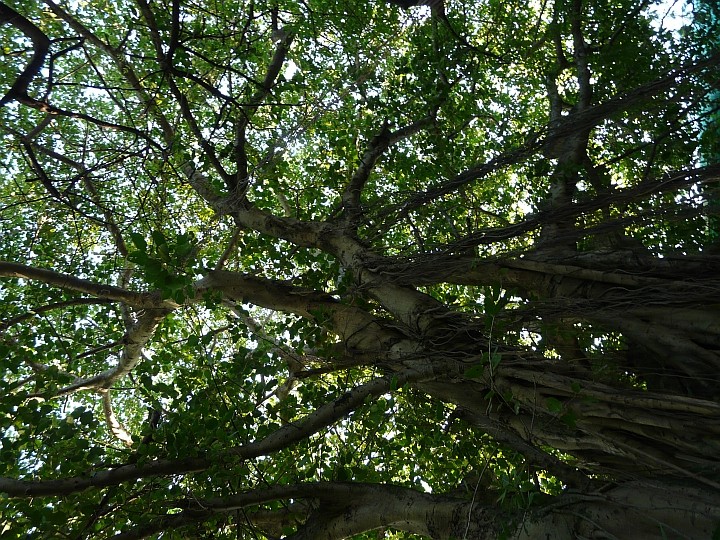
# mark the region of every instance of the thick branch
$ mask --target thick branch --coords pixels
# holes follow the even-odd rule
[[[218,195],[212,186],[208,177],[196,168],[192,162],[187,162],[182,167],[182,171],[192,187],[211,207],[219,215],[232,215],[238,227],[253,230],[277,238],[281,238],[301,247],[328,249],[327,245],[330,239],[338,236],[334,227],[329,224],[311,221],[304,221],[290,217],[280,217],[247,204],[245,199],[232,194],[227,196]]]
[[[114,540],[125,540],[145,538],[153,532],[173,529],[190,524],[202,522],[214,516],[273,501],[298,500],[316,501],[313,516],[300,526],[297,533],[289,537],[293,539],[345,538],[384,526],[435,538],[445,538],[454,525],[457,529],[463,526],[453,523],[453,516],[461,514],[468,515],[470,503],[464,500],[420,492],[400,486],[356,482],[350,483],[336,483],[324,482],[279,486],[228,497],[208,499],[188,499],[175,502],[172,506],[183,509],[181,513],[165,515],[147,525],[115,536]],[[495,519],[499,523],[503,515],[498,512]],[[496,526],[489,525],[488,535]],[[246,514],[251,521],[253,514]]]
[[[286,425],[259,441],[242,446],[231,448],[210,457],[201,457],[172,460],[158,460],[141,464],[130,464],[108,469],[90,472],[86,475],[62,479],[41,481],[29,481],[0,477],[0,491],[14,497],[27,497],[65,495],[93,488],[105,487],[143,478],[166,475],[178,475],[202,471],[221,460],[235,458],[243,460],[270,454],[305,439],[337,421],[366,403],[367,399],[392,391],[408,382],[423,380],[433,376],[431,371],[407,370],[394,375],[374,379],[321,406],[301,420]]]
[[[56,391],[52,397],[58,397],[70,394],[78,391],[96,388],[108,389],[118,380],[130,373],[142,358],[142,352],[144,347],[151,338],[158,325],[171,310],[154,309],[145,311],[139,318],[136,324],[128,330],[123,340],[125,345],[118,365],[93,376],[75,380],[74,382]]]
[[[527,147],[523,147],[496,157],[486,163],[472,167],[462,172],[451,179],[437,186],[420,193],[415,194],[410,197],[398,207],[387,208],[379,214],[384,219],[384,223],[377,229],[382,230],[388,230],[392,224],[402,219],[418,208],[430,203],[468,184],[479,180],[504,167],[518,163],[531,156],[541,146],[537,142]]]
[[[140,309],[174,309],[179,306],[170,300],[161,300],[158,294],[138,293],[117,287],[93,282],[50,270],[36,268],[12,262],[0,261],[0,277],[12,277],[37,281],[63,289],[85,293],[103,299],[119,301]]]
[[[371,139],[361,160],[350,181],[343,192],[342,202],[345,213],[345,220],[353,224],[360,214],[360,200],[362,191],[370,176],[378,160],[392,145],[417,133],[434,122],[434,116],[429,116],[393,132],[389,130],[388,126],[384,125],[380,133]]]
[[[362,309],[341,303],[330,295],[310,289],[295,287],[286,283],[234,272],[220,270],[210,272],[195,286],[200,297],[205,290],[219,291],[227,298],[238,303],[247,302],[273,310],[289,312],[317,322],[326,327],[342,339],[346,347],[366,351],[386,352],[396,343],[405,337],[398,332],[387,328],[382,320]]]
[[[113,410],[110,390],[105,390],[102,394],[102,398],[103,410],[108,427],[113,435],[124,444],[130,448],[133,444],[133,438],[122,425],[117,418]]]
[[[466,236],[457,241],[446,245],[445,250],[424,256],[425,264],[431,264],[431,260],[437,261],[446,260],[448,253],[463,253],[473,246],[488,245],[519,236],[538,229],[549,222],[566,221],[607,207],[645,199],[657,193],[672,192],[697,183],[716,182],[720,176],[720,165],[713,165],[676,172],[662,179],[652,178],[628,188],[615,190],[598,195],[589,200],[581,202],[568,202],[551,210],[533,213],[524,220],[505,227],[487,228]],[[575,240],[589,232],[584,230],[578,230],[568,234],[567,238]],[[633,220],[633,216],[619,219]],[[698,210],[690,208],[691,212],[698,213]],[[657,214],[656,210],[652,210],[651,214]]]
[[[663,92],[679,86],[684,78],[713,67],[720,62],[720,53],[717,53],[702,61],[680,67],[668,72],[665,76],[601,103],[564,117],[558,125],[551,128],[544,141],[546,146],[555,144],[557,141],[591,129],[607,119],[619,113],[627,111],[632,108],[657,96]]]
[[[235,141],[236,176],[228,186],[231,195],[241,195],[246,191],[249,180],[249,166],[247,158],[246,143],[247,145],[246,134],[247,128],[254,113],[270,93],[281,70],[294,37],[285,33],[277,43],[274,53],[263,80],[259,88],[246,106],[242,107],[236,126]]]
[[[605,120],[650,99],[667,90],[677,86],[680,79],[715,66],[720,60],[720,52],[703,61],[675,69],[663,77],[598,105],[589,107],[583,111],[562,117],[561,121],[550,129],[546,130],[544,139],[495,158],[486,163],[468,169],[447,182],[410,197],[399,207],[389,208],[381,213],[381,217],[386,218],[382,228],[387,229],[391,223],[398,221],[416,209],[454,191],[463,186],[480,179],[503,167],[519,162],[535,153],[540,147],[553,148],[558,142],[584,131],[588,131]]]
[[[28,86],[38,74],[43,65],[49,49],[50,41],[48,37],[36,26],[30,21],[5,4],[0,2],[0,25],[9,23],[22,32],[33,42],[33,55],[31,60],[15,81],[11,88],[0,101],[0,107],[11,101],[28,95]]]

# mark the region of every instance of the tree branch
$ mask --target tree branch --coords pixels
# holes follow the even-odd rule
[[[247,189],[249,180],[249,167],[246,148],[246,132],[253,115],[270,93],[281,70],[293,39],[292,35],[283,32],[283,34],[277,43],[272,58],[260,87],[251,98],[248,104],[241,108],[240,117],[236,120],[235,139],[234,143],[235,147],[236,175],[228,187],[230,195],[242,196]]]
[[[460,509],[468,505],[467,501],[446,496],[423,493],[401,486],[365,483],[317,482],[274,486],[228,497],[199,499],[185,499],[167,502],[167,507],[183,509],[181,513],[164,515],[143,526],[115,535],[113,540],[132,540],[146,538],[151,534],[205,521],[217,515],[276,501],[316,501],[314,515],[331,517],[328,519],[311,519],[300,525],[297,533],[288,538],[338,538],[374,529],[382,525],[426,535],[437,525],[439,515],[448,514],[450,508]],[[321,528],[327,531],[334,530],[332,536],[319,535]],[[310,510],[308,504],[301,506],[305,519]],[[360,510],[349,515],[340,511],[352,508]],[[245,513],[252,524],[253,514]]]
[[[0,322],[0,334],[9,328],[14,325],[35,317],[43,313],[57,309],[79,305],[107,305],[113,302],[109,299],[83,298],[80,298],[71,300],[53,303],[32,308],[27,312],[23,314],[4,321]]]
[[[117,66],[119,72],[130,84],[132,88],[136,91],[147,110],[151,111],[163,131],[165,145],[169,147],[173,144],[175,138],[174,129],[159,108],[154,98],[149,95],[132,67],[118,50],[114,49],[99,38],[76,18],[62,8],[52,0],[43,0],[53,13],[100,50],[109,56]],[[146,140],[151,141],[145,133],[141,137]],[[153,146],[160,146],[152,140]],[[112,124],[104,127],[112,127]]]
[[[286,283],[234,272],[220,270],[210,272],[195,285],[199,297],[206,290],[219,291],[227,298],[238,303],[247,302],[273,310],[290,312],[316,322],[339,336],[347,347],[364,351],[387,352],[392,345],[406,337],[396,330],[390,329],[382,320],[362,309],[344,304],[328,294],[310,289],[295,287]]]
[[[140,309],[175,309],[180,306],[170,300],[162,300],[158,294],[152,293],[138,293],[110,285],[100,284],[50,270],[31,267],[21,264],[4,261],[0,261],[0,277],[8,277],[25,279],[37,281],[63,289],[85,293],[103,299],[122,302]]]
[[[144,347],[151,338],[158,325],[171,310],[165,309],[146,310],[139,318],[137,322],[127,332],[123,340],[124,346],[122,354],[117,366],[90,377],[78,378],[72,383],[54,392],[52,397],[62,397],[82,390],[99,389],[107,390],[118,380],[131,372],[142,358],[142,352]]]
[[[503,167],[517,163],[533,154],[542,147],[552,147],[565,138],[569,138],[582,131],[589,130],[614,115],[627,110],[679,84],[678,80],[714,66],[720,63],[720,52],[702,61],[672,70],[667,75],[649,83],[580,112],[566,116],[555,126],[546,129],[542,139],[497,157],[484,164],[469,168],[443,184],[412,196],[399,206],[384,209],[380,215],[384,220],[380,229],[387,230],[391,224],[400,220],[416,209],[452,192],[465,185],[480,179]]]
[[[379,158],[394,144],[412,136],[435,122],[435,115],[430,115],[420,120],[393,132],[386,123],[379,133],[371,139],[363,156],[349,183],[342,194],[342,202],[345,222],[357,227],[357,218],[361,215],[360,200],[362,191]]]
[[[33,42],[33,55],[31,60],[15,81],[10,89],[0,101],[0,107],[8,103],[12,100],[28,96],[28,87],[32,81],[38,74],[43,65],[49,49],[50,41],[48,37],[36,26],[26,18],[8,6],[0,2],[0,25],[9,23],[26,35]]]
[[[166,475],[178,475],[203,471],[220,460],[233,458],[241,460],[251,459],[273,453],[304,439],[344,417],[365,403],[369,399],[397,389],[407,383],[428,379],[436,375],[431,369],[423,370],[408,369],[392,375],[376,378],[345,393],[334,400],[327,402],[300,420],[283,426],[261,440],[242,446],[227,449],[211,456],[170,460],[166,459],[136,464],[121,465],[115,468],[93,471],[81,476],[54,480],[36,481],[19,480],[0,476],[0,492],[5,493],[12,497],[29,497],[65,495],[82,491],[91,488],[101,488],[143,478]]]
[[[111,398],[111,393],[109,389],[106,389],[101,392],[102,398],[103,410],[108,427],[113,435],[124,444],[130,448],[133,444],[133,438],[120,423],[114,413]]]

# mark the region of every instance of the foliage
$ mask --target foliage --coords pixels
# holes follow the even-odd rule
[[[0,4],[1,79],[11,85],[0,107],[0,231],[0,396],[0,533],[3,538],[311,538],[512,537],[561,506],[574,524],[577,504],[589,513],[600,503],[638,510],[649,522],[580,524],[662,538],[678,520],[624,496],[624,487],[652,479],[671,500],[678,484],[702,491],[710,509],[699,516],[677,504],[686,537],[712,532],[720,521],[718,352],[717,159],[717,17],[709,4],[688,5],[679,31],[669,29],[662,4],[621,0],[531,2],[454,0],[404,11],[391,3],[336,0],[221,2],[123,0],[119,2],[38,0]],[[419,518],[397,508],[434,506]]]

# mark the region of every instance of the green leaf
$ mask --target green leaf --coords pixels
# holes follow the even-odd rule
[[[564,408],[562,402],[557,399],[552,397],[545,398],[545,406],[551,413],[558,414],[562,412]]]
[[[480,377],[484,374],[485,368],[485,364],[479,363],[481,364],[476,364],[467,369],[464,374],[466,378],[476,378]]]
[[[131,240],[133,244],[139,251],[143,253],[147,251],[147,243],[142,235],[138,233],[131,232],[129,235]]]
[[[156,249],[164,245],[167,249],[167,239],[162,231],[158,230],[154,230],[151,232],[151,236]]]
[[[560,420],[562,421],[570,427],[574,429],[577,427],[577,415],[571,410],[566,413],[560,416]]]

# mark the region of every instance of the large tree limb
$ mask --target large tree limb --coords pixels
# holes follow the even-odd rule
[[[569,220],[614,205],[619,205],[642,200],[654,194],[672,192],[694,184],[714,182],[720,178],[720,165],[714,164],[707,166],[674,172],[663,178],[652,178],[641,182],[634,186],[622,189],[617,189],[596,195],[592,199],[580,202],[571,201],[549,210],[536,212],[521,221],[502,227],[486,228],[461,238],[456,241],[445,245],[443,250],[430,255],[422,255],[425,264],[446,259],[448,253],[462,253],[475,246],[488,245],[519,236],[540,228],[549,221]],[[567,238],[575,240],[579,237],[593,233],[592,229],[576,231],[568,234]],[[690,208],[690,212],[699,213],[700,209]],[[651,215],[657,212],[653,209]],[[620,219],[634,219],[634,217]]]
[[[354,173],[342,195],[342,202],[345,221],[357,227],[356,219],[361,215],[360,205],[361,193],[379,159],[392,145],[417,133],[429,126],[435,121],[433,114],[395,131],[391,131],[387,125],[383,126],[379,134],[371,139]]]
[[[453,513],[469,513],[471,503],[467,500],[440,495],[424,493],[405,487],[385,484],[325,482],[277,486],[222,498],[188,499],[170,502],[169,506],[184,509],[176,514],[166,514],[142,527],[129,530],[115,536],[113,540],[127,540],[145,538],[155,532],[175,529],[190,524],[204,522],[212,517],[274,501],[308,501],[303,507],[302,521],[292,539],[344,538],[384,526],[435,538],[446,537],[446,531],[451,528]],[[500,523],[504,516],[499,513],[495,516],[496,525],[488,525],[488,535]],[[255,524],[252,513],[246,513],[250,523]]]
[[[124,465],[109,469],[90,471],[85,475],[61,479],[40,481],[31,481],[0,477],[0,492],[5,493],[12,497],[28,497],[66,495],[92,488],[101,488],[143,478],[167,475],[179,475],[202,471],[224,459],[233,459],[245,460],[271,454],[304,439],[339,420],[365,403],[368,398],[376,397],[400,387],[406,383],[420,381],[433,377],[435,373],[430,369],[420,371],[409,369],[390,376],[376,378],[345,393],[336,399],[329,401],[298,421],[285,425],[261,440],[244,445],[230,448],[213,455],[172,460],[167,459]]]
[[[249,180],[249,166],[246,147],[247,143],[246,132],[253,115],[270,93],[283,66],[293,40],[294,36],[286,33],[279,28],[273,28],[279,32],[282,31],[282,36],[278,40],[271,60],[263,80],[247,105],[243,106],[239,112],[239,117],[236,121],[235,132],[235,151],[236,173],[234,178],[228,186],[230,195],[234,195],[242,197],[247,189]]]
[[[84,293],[101,299],[112,300],[122,302],[139,309],[166,309],[173,310],[179,306],[171,300],[162,300],[159,294],[153,293],[139,293],[113,286],[94,282],[50,270],[32,267],[21,264],[4,261],[0,261],[0,277],[8,277],[25,279],[40,282],[63,289]]]
[[[315,320],[339,336],[347,348],[386,353],[398,342],[404,339],[404,335],[396,330],[390,329],[384,321],[362,309],[341,303],[331,295],[310,289],[299,288],[282,282],[234,272],[220,270],[210,272],[195,285],[199,295],[206,290],[219,291],[228,299],[239,303],[247,302],[273,310],[289,312],[311,320]]]
[[[182,171],[192,187],[211,207],[219,215],[232,215],[238,227],[253,230],[277,238],[281,238],[301,247],[321,249],[332,252],[330,240],[339,236],[337,227],[331,224],[313,221],[305,221],[290,217],[280,217],[251,205],[247,205],[244,198],[233,195],[222,196],[217,194],[206,175],[197,169],[191,161],[182,165]]]
[[[43,65],[49,49],[50,41],[48,37],[36,26],[26,18],[8,6],[0,2],[0,25],[7,23],[12,25],[30,38],[33,44],[33,54],[31,60],[15,81],[10,89],[0,101],[0,106],[4,105],[12,100],[28,96],[28,87],[32,81],[38,74]]]
[[[92,389],[109,389],[116,381],[129,374],[141,360],[143,349],[154,333],[158,325],[171,310],[154,309],[156,310],[147,310],[139,317],[137,322],[127,332],[124,338],[124,347],[118,365],[93,376],[83,378],[79,378],[72,383],[56,391],[52,397],[59,397],[83,390]]]

